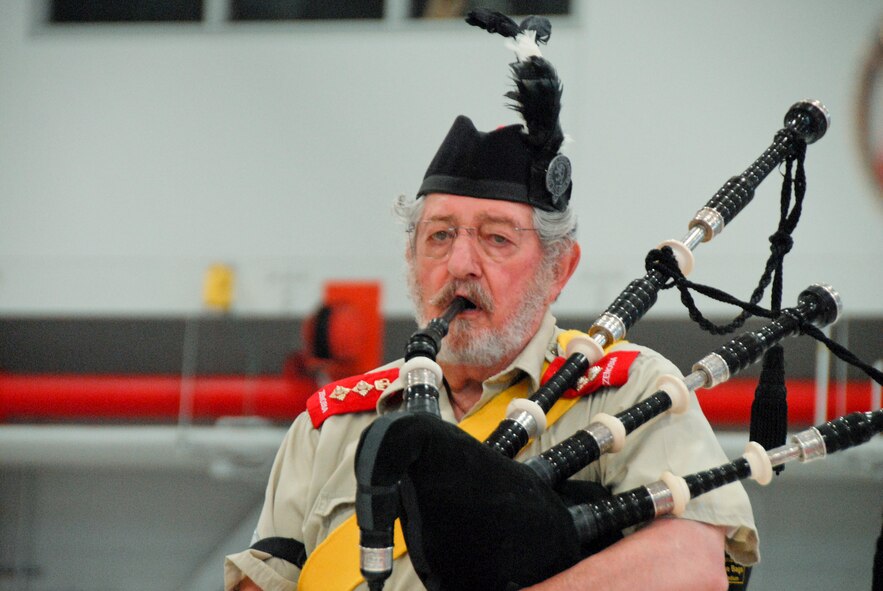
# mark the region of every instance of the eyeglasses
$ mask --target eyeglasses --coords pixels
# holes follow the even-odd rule
[[[499,261],[507,259],[517,253],[523,243],[524,232],[537,230],[533,228],[519,228],[510,222],[500,221],[484,221],[476,227],[452,226],[446,221],[424,221],[409,229],[412,236],[412,243],[416,253],[429,258],[440,259],[447,257],[451,252],[455,240],[462,231],[471,237],[476,239],[481,251],[492,260]]]

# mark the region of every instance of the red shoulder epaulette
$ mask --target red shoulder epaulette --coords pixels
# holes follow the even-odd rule
[[[593,392],[602,387],[624,385],[628,379],[628,369],[639,354],[639,351],[614,351],[604,356],[588,370],[588,375],[581,377],[577,383],[577,387],[568,389],[562,397],[573,398],[584,396]],[[549,366],[542,376],[541,383],[546,383],[565,361],[565,357],[557,357]]]
[[[339,414],[359,412],[374,409],[381,394],[399,375],[399,367],[350,377],[328,384],[312,395],[307,400],[306,407],[314,427],[318,429],[328,417]]]

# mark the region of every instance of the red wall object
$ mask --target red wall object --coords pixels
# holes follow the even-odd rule
[[[0,421],[22,421],[33,420],[148,421],[173,422],[178,419],[182,381],[181,376],[33,375],[0,374]],[[306,399],[318,388],[311,379],[300,377],[266,377],[222,376],[193,378],[192,387],[193,398],[192,415],[194,421],[209,421],[224,416],[260,416],[279,421],[290,421],[304,409]],[[716,428],[747,428],[757,380],[736,378],[710,390],[699,390],[697,395],[704,412]],[[813,424],[815,403],[813,380],[788,380],[789,425],[795,428]],[[870,405],[870,384],[864,381],[849,383],[845,412],[866,411]],[[836,412],[834,388],[832,384],[828,404],[828,419],[833,418]]]
[[[306,345],[302,360],[309,373],[322,372],[331,381],[367,372],[382,365],[384,324],[380,309],[381,286],[378,281],[327,282],[324,289],[323,304],[327,317],[322,335],[318,334],[320,330],[316,313],[307,318],[304,324],[303,335]],[[328,349],[326,357],[318,356],[313,345],[319,337],[325,340]]]

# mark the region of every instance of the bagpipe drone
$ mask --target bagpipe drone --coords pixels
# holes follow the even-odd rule
[[[631,282],[592,325],[586,337],[571,339],[562,366],[531,397],[516,400],[496,430],[482,443],[439,417],[438,398],[443,375],[435,359],[452,320],[473,303],[458,297],[443,314],[410,337],[401,374],[403,410],[382,415],[363,431],[356,454],[356,514],[361,536],[361,571],[372,591],[381,590],[393,567],[393,532],[395,519],[400,518],[411,562],[426,587],[433,591],[461,589],[507,590],[540,582],[619,539],[623,529],[668,513],[679,514],[691,498],[748,476],[765,485],[773,469],[791,460],[806,461],[864,443],[883,430],[882,411],[848,415],[803,432],[783,446],[749,444],[743,457],[725,465],[683,477],[665,474],[659,482],[611,497],[602,487],[567,480],[606,453],[614,453],[627,444],[626,435],[665,412],[682,412],[691,390],[717,386],[770,352],[787,336],[806,334],[826,344],[835,354],[883,383],[882,375],[824,336],[819,329],[836,321],[841,309],[840,296],[828,285],[813,285],[802,291],[795,307],[781,309],[781,265],[799,216],[805,185],[802,165],[806,146],[824,136],[829,124],[828,112],[819,101],[796,102],[788,111],[772,143],[742,174],[730,178],[694,216],[683,240],[667,240],[646,257],[647,275]],[[520,450],[544,430],[546,413],[603,355],[604,348],[620,340],[653,306],[660,290],[676,287],[693,320],[716,335],[734,331],[751,315],[770,319],[762,328],[742,333],[696,363],[688,376],[663,376],[653,394],[617,415],[600,415],[568,439],[526,462],[512,461]],[[756,187],[783,162],[786,168],[781,221],[773,241],[773,254],[748,303],[685,279],[694,265],[692,250],[717,236],[753,198]],[[534,41],[547,41],[551,30],[547,20],[531,16],[519,25],[498,13],[474,10],[466,21],[515,40],[520,61],[512,66],[519,92],[509,94],[531,127],[529,97],[539,86],[560,94],[560,84],[552,66],[539,55]],[[689,294],[688,289],[742,307],[743,313],[727,326],[717,327],[702,317]],[[773,282],[773,304],[769,310],[756,305],[769,283]],[[797,202],[789,213],[792,164],[798,163],[794,180]]]

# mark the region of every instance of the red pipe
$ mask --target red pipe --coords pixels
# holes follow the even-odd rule
[[[728,381],[712,389],[697,391],[697,397],[704,412],[713,426],[728,427],[747,427],[750,422],[751,408],[757,383],[756,379],[746,378],[737,378]],[[815,381],[810,379],[792,379],[786,381],[789,426],[812,426],[815,422],[816,393]],[[869,381],[847,381],[845,414],[853,412],[870,410],[871,390]],[[831,383],[828,390],[827,414],[826,421],[836,417],[837,384]]]
[[[192,392],[191,418],[196,421],[228,416],[256,415],[274,419],[291,420],[304,409],[306,400],[317,388],[311,379],[296,377],[199,376],[185,382],[180,376],[152,375],[18,375],[0,374],[0,421],[53,420],[80,420],[111,419],[147,421],[178,421],[182,389],[187,388]]]
[[[311,379],[297,376],[281,377],[214,376],[194,378],[186,385],[180,376],[148,375],[24,375],[0,374],[0,421],[55,420],[121,420],[174,422],[179,418],[182,387],[192,387],[192,419],[198,422],[225,416],[260,416],[275,420],[290,421],[304,409],[306,400],[318,387]],[[757,379],[736,378],[709,390],[698,390],[697,395],[704,412],[714,426],[747,428]],[[811,380],[788,380],[789,425],[813,425],[815,410],[815,383]],[[870,384],[865,381],[848,383],[846,412],[865,411],[870,407]],[[835,417],[835,387],[832,383],[828,403],[828,419]]]

